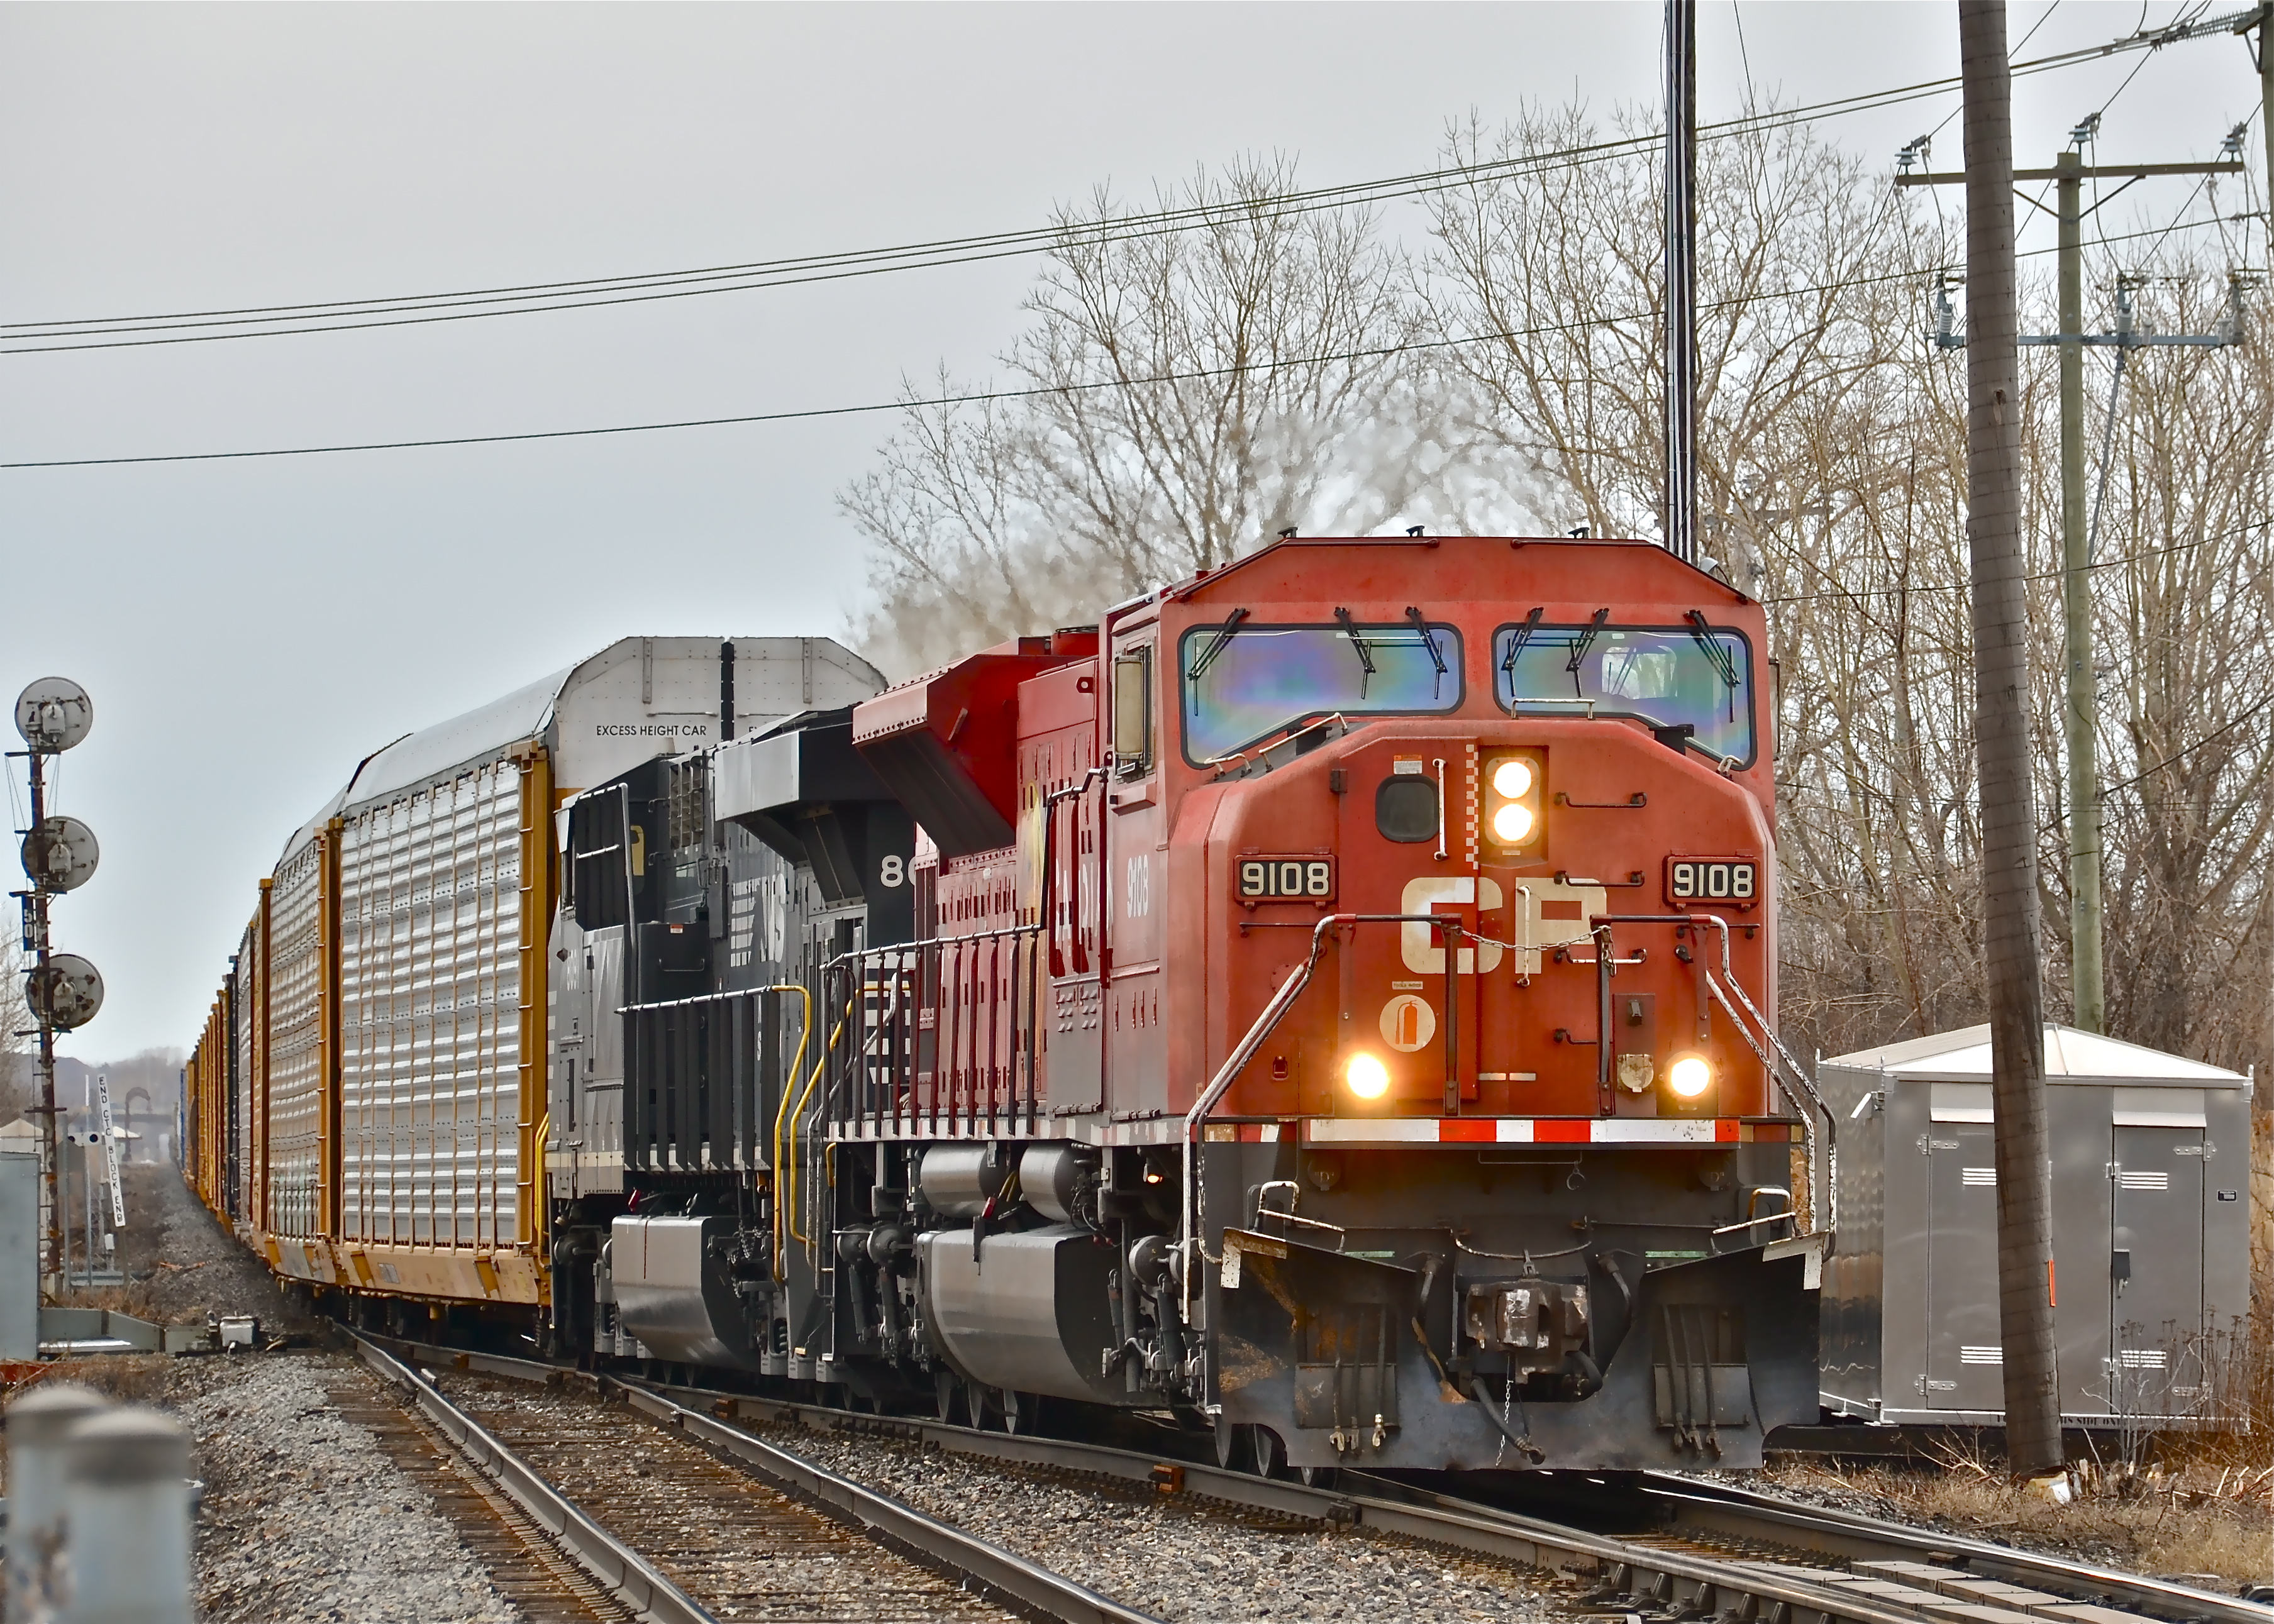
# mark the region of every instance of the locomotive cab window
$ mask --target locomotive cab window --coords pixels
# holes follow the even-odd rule
[[[1141,777],[1152,765],[1151,647],[1148,645],[1123,650],[1112,662],[1112,749],[1117,774],[1126,778]]]
[[[1700,614],[1691,624],[1676,627],[1619,626],[1599,620],[1580,625],[1540,623],[1536,618],[1496,630],[1492,656],[1497,696],[1503,708],[1517,713],[1631,717],[1659,729],[1690,726],[1693,744],[1739,768],[1751,765],[1756,753],[1751,650],[1747,638],[1736,629],[1706,625]]]
[[[1456,628],[1414,618],[1395,624],[1368,624],[1348,619],[1328,625],[1253,626],[1238,611],[1224,623],[1195,627],[1184,633],[1178,646],[1184,751],[1193,765],[1206,765],[1309,721],[1329,716],[1442,714],[1457,710],[1464,700],[1461,635]]]

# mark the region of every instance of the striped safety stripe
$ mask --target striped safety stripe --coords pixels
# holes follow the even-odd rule
[[[1306,1122],[1306,1142],[1316,1144],[1398,1144],[1427,1143],[1568,1144],[1684,1146],[1749,1141],[1751,1136],[1744,1123],[1731,1118],[1326,1118]]]

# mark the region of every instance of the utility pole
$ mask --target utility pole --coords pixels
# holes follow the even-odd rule
[[[2004,0],[1960,0],[1967,248],[1969,533],[1989,1005],[1991,1017],[2001,1352],[2008,1466],[2016,1477],[2040,1478],[2062,1468],[2053,1331],[2050,1159],[2043,1069],[2043,1020],[2034,822],[2026,706],[2029,686],[2029,626],[2021,516],[2019,365],[2009,66]]]
[[[2274,0],[2262,7],[2257,21],[2258,37],[2258,62],[2262,84],[2262,127],[2267,151],[2266,192],[2266,215],[2270,256],[2274,256]]]
[[[1696,396],[1697,391],[1695,209],[1696,95],[1695,91],[1696,0],[1667,0],[1665,13],[1666,152],[1665,156],[1665,538],[1667,548],[1684,561],[1697,562]]]
[[[2096,1034],[2105,1027],[2102,910],[2101,810],[2098,797],[2096,680],[2093,662],[2090,566],[2086,515],[2083,414],[2081,197],[2083,171],[2081,152],[2073,147],[2058,155],[2060,471],[2062,506],[2065,700],[2063,711],[2068,800],[2073,1024]]]
[[[2240,162],[2086,166],[2074,147],[2059,154],[2052,169],[2014,172],[2015,181],[2052,181],[2057,190],[2059,333],[2018,335],[2020,345],[2059,345],[2064,628],[2064,736],[2068,813],[2073,1025],[2095,1034],[2105,1031],[2103,910],[2103,823],[2097,760],[2097,711],[2091,590],[2094,544],[2086,488],[2082,357],[2086,346],[2112,344],[2123,350],[2147,345],[2217,345],[2237,341],[2239,320],[2224,335],[2138,335],[2120,311],[2117,332],[2087,335],[2082,325],[2082,185],[2087,179],[2124,183],[2093,207],[2096,211],[2134,182],[2151,177],[2240,174]],[[1967,182],[1964,175],[1903,174],[1896,181],[1905,186]],[[2079,144],[2094,134],[2097,116],[2070,132]],[[1964,336],[1938,335],[1938,342],[1954,349],[1967,342]]]

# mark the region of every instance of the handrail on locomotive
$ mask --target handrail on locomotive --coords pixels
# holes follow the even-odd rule
[[[1182,1207],[1176,1267],[1186,1319],[1191,1319],[1191,1258],[1195,1250],[1207,1263],[1218,1263],[1195,1223],[1199,1201],[1194,1161],[1198,1136],[1213,1109],[1308,986],[1330,934],[1363,924],[1420,924],[1445,936],[1448,976],[1457,974],[1458,939],[1465,934],[1507,951],[1534,951],[1589,940],[1583,936],[1568,943],[1507,943],[1465,931],[1458,921],[1441,915],[1333,914],[1318,920],[1306,959],[1288,977],[1186,1112],[1180,1138]],[[1730,958],[1728,921],[1715,914],[1702,912],[1679,915],[1594,915],[1588,920],[1592,930],[1621,923],[1712,924],[1720,929],[1723,976],[1765,1034],[1809,1105],[1826,1118],[1826,1162],[1819,1179],[1814,1119],[1801,1116],[1810,1182],[1807,1223],[1796,1234],[1825,1234],[1828,1245],[1837,1240],[1836,1122],[1814,1083],[1766,1021],[1737,981]],[[1699,961],[1699,976],[1773,1077],[1776,1068],[1745,1027],[1709,970]],[[1749,1212],[1745,1221],[1714,1230],[1715,1235],[1746,1230],[1788,1213],[1759,1219]],[[1600,978],[1607,987],[1615,962],[1599,955]]]

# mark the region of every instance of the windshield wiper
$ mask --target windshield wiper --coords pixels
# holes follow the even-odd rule
[[[1584,681],[1580,675],[1581,665],[1593,643],[1605,625],[1610,612],[1607,606],[1597,611],[1587,626],[1580,629],[1575,637],[1572,654],[1567,663],[1566,671],[1574,677],[1576,696],[1585,697]]]
[[[1544,613],[1544,607],[1534,607],[1523,623],[1512,632],[1508,650],[1501,665],[1501,670],[1509,679],[1511,703],[1517,696],[1515,692],[1515,673],[1518,658],[1538,628]]]
[[[1448,666],[1435,643],[1433,633],[1422,611],[1417,606],[1408,605],[1404,613],[1415,628],[1418,635],[1434,667],[1438,680],[1433,687],[1433,697],[1442,693],[1442,680],[1448,673]]]
[[[1224,650],[1250,612],[1244,606],[1233,610],[1208,645],[1198,656],[1186,673],[1188,680],[1196,681]]]
[[[1361,635],[1350,612],[1344,606],[1335,609],[1336,617],[1352,643],[1362,666],[1362,673],[1359,696],[1361,700],[1366,697],[1368,680],[1378,672],[1368,645]]]
[[[1707,656],[1728,688],[1734,692],[1740,684],[1734,656],[1712,635],[1709,623],[1702,612],[1693,610],[1687,613],[1692,636]]]

